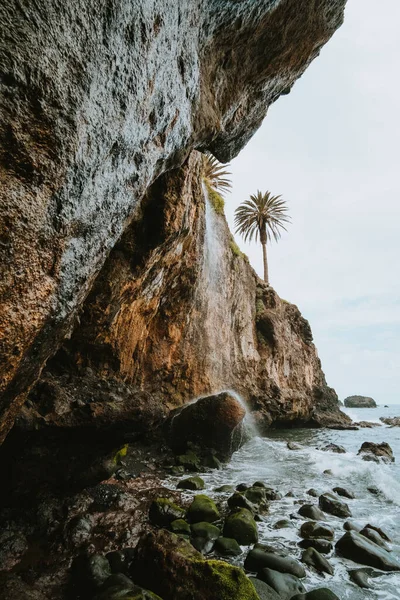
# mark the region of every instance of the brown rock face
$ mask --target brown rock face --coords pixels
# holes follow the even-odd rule
[[[113,428],[119,419],[116,407],[121,406],[121,425],[135,428],[139,422],[145,430],[145,415],[140,398],[146,393],[152,400],[148,404],[166,411],[181,406],[197,397],[214,394],[220,390],[234,390],[245,399],[261,430],[270,426],[323,425],[346,426],[350,421],[338,408],[337,395],[327,385],[312,338],[310,326],[296,307],[283,300],[257,277],[244,256],[238,254],[223,215],[217,214],[205,197],[201,184],[201,156],[194,152],[184,167],[160,178],[147,195],[140,223],[133,222],[109,257],[86,302],[78,326],[69,340],[49,363],[19,422],[26,427],[88,424],[87,411],[96,420],[96,414],[114,416]],[[69,399],[62,416],[58,415],[52,399],[67,395]],[[152,428],[156,415],[152,409],[148,416]],[[234,424],[241,413],[235,403]],[[142,409],[135,411],[135,393],[138,397],[136,406]],[[123,401],[124,396],[130,397],[129,405]],[[40,414],[40,422],[33,414]]]
[[[111,0],[105,2],[73,0],[63,3],[47,0],[37,5],[27,1],[4,0],[0,12],[1,93],[0,98],[0,296],[0,440],[4,438],[24,400],[26,392],[38,376],[43,366],[74,326],[79,311],[107,257],[129,224],[136,221],[139,232],[143,198],[150,185],[164,172],[183,163],[193,148],[209,149],[223,160],[234,156],[258,128],[270,104],[289,89],[342,22],[345,0],[246,0],[240,3],[167,0]],[[139,304],[154,312],[149,296],[162,282],[143,272],[142,283],[152,283]],[[126,349],[122,370],[132,370],[132,358]],[[150,230],[156,238],[159,218],[156,210]],[[130,345],[135,348],[140,333],[130,334]],[[180,335],[164,323],[167,337]],[[137,246],[140,237],[137,231],[130,243]],[[131,314],[131,326],[142,327]],[[164,356],[163,341],[159,338],[160,353]],[[129,315],[120,315],[124,324]]]
[[[208,396],[173,412],[169,419],[169,438],[171,447],[178,452],[184,452],[187,448],[189,443],[193,443],[203,448],[213,449],[224,455],[230,455],[240,444],[239,440],[241,436],[235,436],[235,432],[241,429],[246,412],[242,404],[228,393],[221,393],[215,396]]]

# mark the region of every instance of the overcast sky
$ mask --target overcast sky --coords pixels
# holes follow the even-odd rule
[[[258,189],[282,195],[288,202],[293,222],[281,241],[269,248],[270,281],[280,296],[298,305],[304,316],[309,319],[328,383],[335,388],[341,398],[354,394],[370,395],[379,403],[400,403],[400,231],[400,104],[399,100],[400,46],[399,34],[400,0],[382,0],[378,6],[375,0],[349,0],[345,22],[289,94],[272,106],[262,127],[232,164],[233,193],[226,200],[226,214],[232,230],[234,208]],[[236,236],[236,241],[262,277],[262,255],[260,247],[246,244]]]

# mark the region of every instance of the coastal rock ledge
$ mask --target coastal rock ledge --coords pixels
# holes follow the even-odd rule
[[[178,194],[168,205],[163,174],[184,164],[193,149],[210,151],[223,162],[235,156],[259,127],[270,105],[289,90],[342,22],[346,0],[257,0],[231,1],[131,0],[39,2],[4,0],[0,12],[1,91],[0,96],[0,234],[0,442],[5,438],[44,365],[78,325],[79,315],[90,292],[84,320],[87,332],[89,314],[93,331],[103,319],[113,325],[97,344],[104,372],[118,372],[137,382],[142,368],[145,381],[150,361],[143,366],[143,357],[151,352],[155,365],[158,346],[162,369],[168,352],[164,347],[183,333],[168,313],[179,310],[188,298],[176,296],[179,291],[190,295],[196,280],[197,239],[201,221],[194,218],[200,204],[183,202]],[[172,349],[166,371],[159,371],[165,386],[175,388],[176,377],[185,375],[178,363],[176,375],[171,364],[176,356]],[[274,403],[282,415],[293,401],[275,394]],[[295,310],[275,300],[278,311],[292,313],[291,322],[300,322]],[[239,359],[256,352],[245,343],[239,349]],[[186,228],[168,238],[178,221]],[[154,316],[155,326],[144,316],[143,306]],[[157,254],[159,267],[147,272],[143,265],[154,266]],[[185,278],[183,285],[172,287],[173,280]],[[280,370],[290,368],[282,355]],[[165,220],[166,210],[171,210],[172,223]],[[113,348],[107,361],[102,350]],[[182,400],[189,395],[189,388],[180,392]],[[143,348],[143,339],[150,336],[146,352]],[[130,332],[114,329],[129,324]],[[227,300],[241,304],[240,295]],[[120,265],[113,277],[109,267]],[[103,267],[113,248],[113,258]],[[119,412],[116,401],[111,412]],[[166,297],[166,281],[171,283]]]

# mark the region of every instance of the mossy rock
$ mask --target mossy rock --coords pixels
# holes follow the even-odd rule
[[[219,554],[223,556],[238,556],[243,553],[238,543],[235,539],[223,537],[219,537],[215,542],[214,551]]]
[[[142,537],[137,545],[132,575],[134,580],[143,587],[150,588],[165,600],[234,600],[260,600],[253,585],[242,569],[220,560],[206,560],[192,546],[166,530],[159,530]]]
[[[204,466],[213,469],[221,469],[223,465],[223,463],[214,455],[212,454],[205,457],[203,462]]]
[[[149,519],[152,524],[162,527],[169,527],[172,522],[178,519],[182,519],[185,515],[185,511],[175,503],[166,498],[158,498],[151,503],[149,514]]]
[[[234,487],[233,486],[228,484],[223,484],[225,485],[220,486],[214,490],[215,492],[220,493],[229,493],[234,491]]]
[[[315,589],[306,593],[302,594],[298,594],[292,597],[292,600],[340,600],[338,596],[333,592],[327,588],[318,588],[320,589]]]
[[[194,537],[199,537],[203,538],[207,540],[214,541],[221,535],[220,529],[214,525],[208,522],[198,522],[191,525],[191,532]]]
[[[260,487],[255,487],[253,486],[244,492],[244,496],[253,504],[259,505],[260,504],[266,500],[266,491],[264,488]]]
[[[177,466],[182,466],[185,470],[189,471],[193,471],[197,472],[201,470],[201,462],[199,456],[193,451],[190,450],[184,454],[179,455],[175,458]]]
[[[249,545],[258,541],[258,532],[256,523],[251,512],[244,508],[236,511],[228,516],[225,522],[223,533],[224,537],[233,538],[241,545]]]
[[[197,476],[193,476],[180,481],[177,486],[178,489],[196,490],[200,490],[204,489],[205,485],[204,481],[201,477]]]
[[[204,521],[211,523],[214,522],[220,518],[220,514],[213,500],[205,495],[197,495],[194,499],[188,510],[187,515],[188,520],[192,523],[196,523]]]
[[[186,535],[190,536],[191,532],[191,528],[189,524],[183,519],[178,519],[173,521],[170,525],[170,529],[173,533],[177,534]]]

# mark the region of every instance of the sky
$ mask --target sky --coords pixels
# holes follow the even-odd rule
[[[297,305],[309,321],[328,384],[335,388],[340,398],[355,394],[371,396],[380,404],[400,404],[400,142],[400,45],[399,40],[400,0],[382,0],[378,8],[375,0],[348,0],[344,23],[286,97],[282,97],[272,106],[261,128],[231,165],[233,191],[226,200],[225,212],[232,231],[235,207],[259,189],[282,195],[289,205],[292,223],[279,242],[268,247],[270,283],[281,297]],[[245,244],[237,235],[235,239],[261,277],[263,272],[261,246]]]

